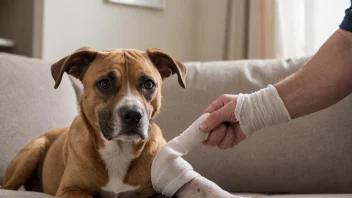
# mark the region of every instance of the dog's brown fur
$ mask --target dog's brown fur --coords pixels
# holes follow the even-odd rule
[[[185,87],[184,79],[186,71],[184,65],[174,60],[166,54],[157,49],[149,49],[145,52],[134,50],[116,50],[98,51],[88,48],[81,48],[69,56],[62,59],[52,66],[52,74],[55,81],[55,89],[59,86],[64,71],[82,81],[85,90],[80,101],[81,112],[73,121],[70,127],[55,129],[44,134],[31,142],[21,150],[9,165],[5,173],[2,188],[16,190],[23,184],[27,190],[39,191],[62,197],[91,197],[100,191],[103,186],[107,184],[109,177],[106,166],[97,150],[104,148],[104,141],[98,125],[99,120],[98,113],[111,108],[126,95],[126,83],[131,84],[133,94],[142,102],[148,113],[150,124],[149,137],[145,140],[139,140],[133,141],[132,154],[135,158],[131,163],[122,183],[137,187],[136,194],[147,197],[155,194],[151,182],[150,170],[152,161],[165,141],[159,128],[152,120],[158,114],[161,102],[161,85],[164,78],[176,73],[181,86]],[[106,96],[97,91],[94,85],[95,81],[108,72],[115,72],[119,80],[116,86],[119,90],[111,96]],[[150,99],[146,99],[134,86],[137,82],[137,75],[142,73],[155,77],[157,88]]]

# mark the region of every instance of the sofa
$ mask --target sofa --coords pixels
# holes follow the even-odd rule
[[[257,198],[272,197],[305,198],[352,197],[352,97],[348,96],[340,102],[322,111],[292,121],[288,123],[266,128],[256,133],[250,138],[232,149],[222,150],[201,145],[185,157],[199,173],[216,183],[224,189],[237,195],[243,195]],[[23,146],[36,137],[50,129],[69,125],[79,110],[78,102],[82,89],[79,81],[65,75],[59,88],[55,90],[50,71],[51,62],[0,52],[0,179],[3,174],[9,162]],[[183,89],[177,84],[177,78],[173,76],[165,80],[162,89],[162,109],[156,120],[168,141],[179,134],[191,124],[214,99],[225,93],[247,93],[257,90],[286,77],[299,69],[310,57],[305,57],[299,59],[277,60],[246,60],[211,62],[186,62],[188,73],[186,78],[187,88]],[[33,197],[42,198],[53,197],[45,194],[33,192],[0,190],[0,198]]]

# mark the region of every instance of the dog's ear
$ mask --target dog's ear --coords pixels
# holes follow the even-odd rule
[[[175,60],[165,53],[158,49],[152,48],[150,48],[146,51],[149,58],[154,65],[158,70],[162,78],[163,79],[164,79],[176,73],[178,76],[178,81],[181,86],[181,87],[185,88],[186,86],[185,80],[186,72],[186,68],[183,64],[178,61]]]
[[[85,72],[90,63],[94,60],[97,54],[97,51],[90,48],[84,47],[75,51],[75,52],[68,56],[63,58],[51,66],[51,70],[52,76],[55,80],[55,84],[54,88],[56,89],[60,84],[62,77],[64,73],[65,72],[71,75],[80,80],[82,80],[83,75]]]

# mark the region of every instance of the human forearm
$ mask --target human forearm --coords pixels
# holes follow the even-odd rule
[[[206,143],[211,146],[217,145],[221,148],[228,148],[229,145],[226,137],[235,137],[235,144],[246,138],[237,138],[245,135],[247,138],[260,129],[273,125],[288,122],[293,118],[300,117],[318,111],[336,103],[348,95],[352,92],[352,4],[351,7],[345,11],[345,17],[340,25],[340,29],[335,32],[319,50],[315,56],[296,73],[276,84],[275,88],[270,85],[267,87],[249,94],[243,94],[228,96],[224,95],[220,97],[207,108],[206,112],[211,113],[201,126],[201,131],[206,132],[211,131]],[[232,122],[224,131],[222,122]],[[228,131],[232,131],[233,135],[229,135]],[[232,115],[235,111],[235,116]]]
[[[275,87],[283,101],[292,118],[296,118],[318,111],[336,103],[348,95],[352,92],[352,33],[340,29],[333,34],[306,65],[305,65],[297,72],[291,76],[275,85]]]

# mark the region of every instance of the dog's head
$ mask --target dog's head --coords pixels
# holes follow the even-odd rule
[[[184,89],[185,81],[186,69],[184,65],[175,60],[165,53],[157,49],[149,49],[145,51],[131,50],[116,50],[98,51],[88,48],[82,48],[69,55],[51,66],[52,75],[55,81],[55,89],[59,86],[64,71],[77,78],[83,83],[84,91],[80,102],[82,114],[90,125],[98,130],[106,140],[118,139],[119,140],[144,140],[148,138],[150,121],[156,116],[159,110],[161,102],[161,92],[162,80],[174,74],[178,74],[178,82]]]

